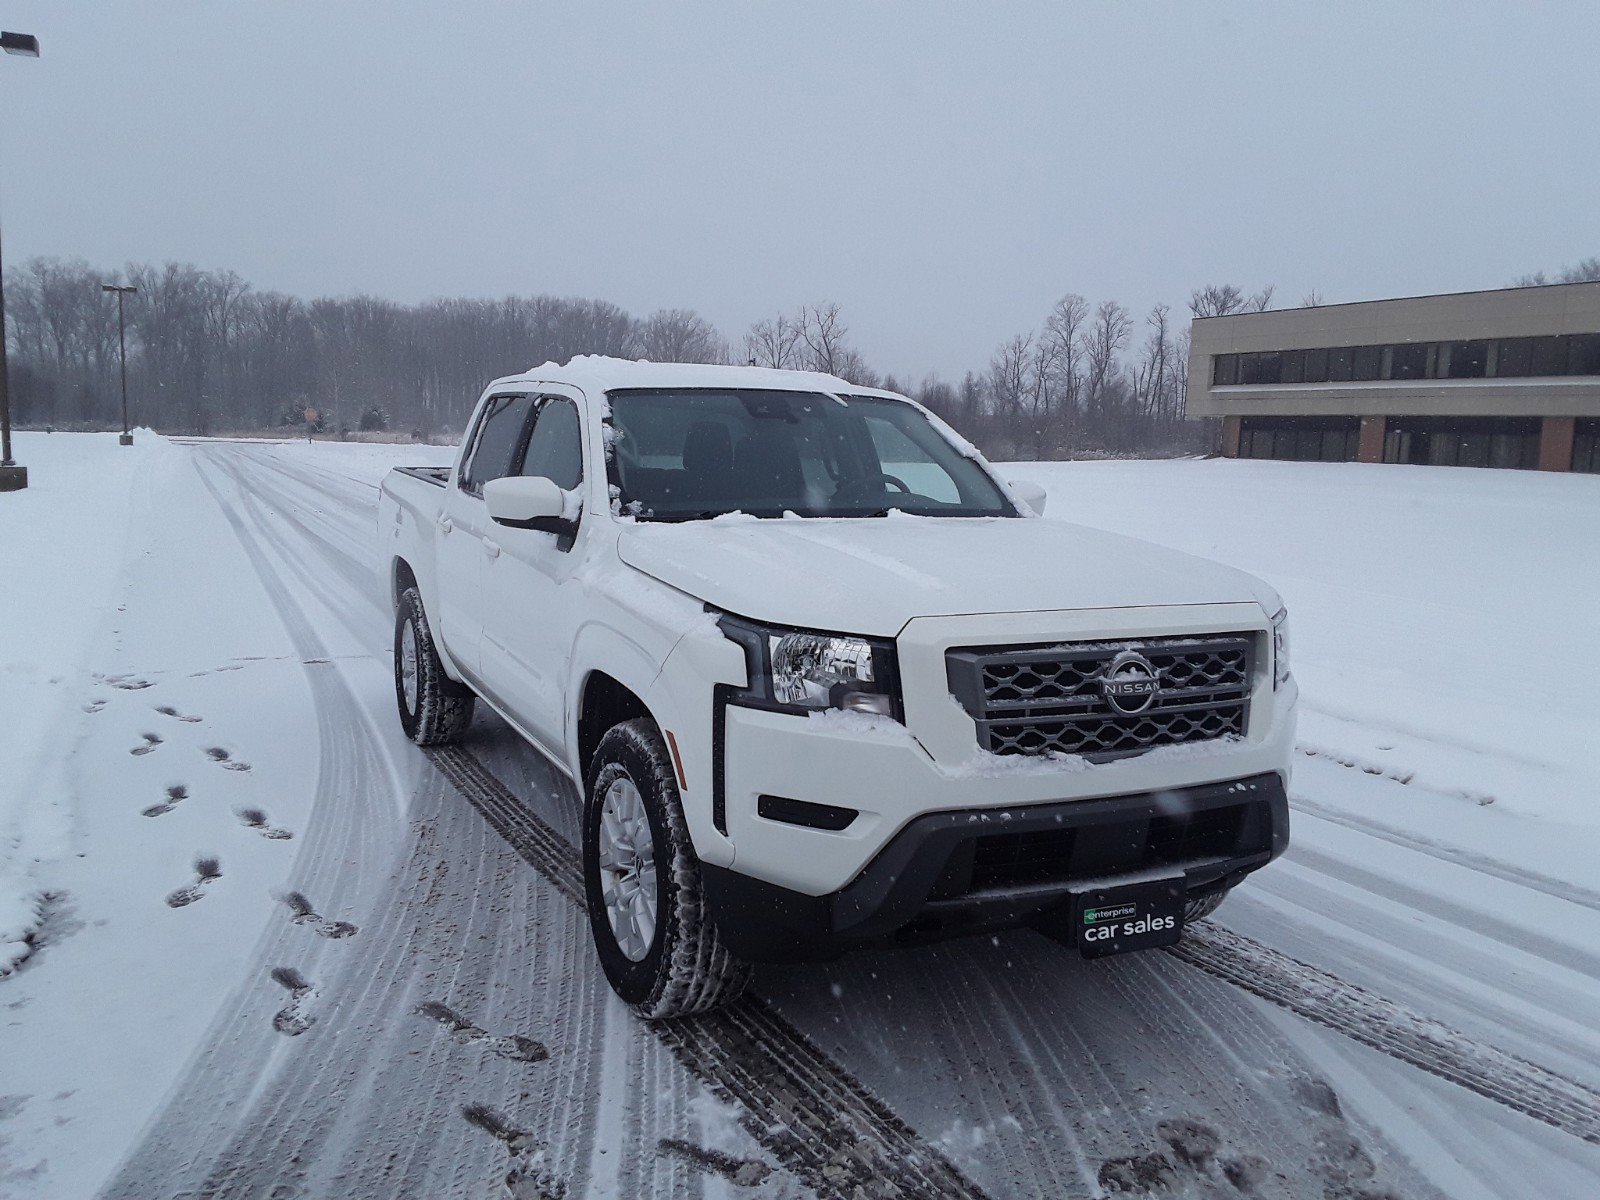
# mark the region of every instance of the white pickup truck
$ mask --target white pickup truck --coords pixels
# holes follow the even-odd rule
[[[383,482],[379,528],[394,606],[396,696],[405,733],[424,746],[462,738],[480,698],[578,785],[583,797],[581,857],[593,937],[612,988],[647,1018],[702,1012],[739,994],[752,962],[825,958],[854,947],[928,940],[1028,923],[1095,956],[1172,943],[1243,878],[1284,851],[1296,700],[1282,602],[1267,584],[1216,563],[1063,521],[1041,520],[1043,490],[1005,480],[941,420],[907,398],[822,374],[583,357],[494,382],[482,396],[452,468],[398,468]],[[1207,519],[1173,496],[1174,522]]]

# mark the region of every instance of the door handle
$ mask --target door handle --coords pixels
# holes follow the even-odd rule
[[[441,532],[448,535],[453,530],[453,522],[450,517],[441,515],[437,520],[437,525]]]
[[[499,543],[487,537],[481,539],[488,557],[492,559],[498,557],[502,549]]]

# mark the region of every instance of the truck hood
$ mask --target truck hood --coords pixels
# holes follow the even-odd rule
[[[1269,587],[1243,572],[1144,541],[1055,520],[1007,518],[925,518],[898,515],[872,519],[760,519],[738,514],[706,521],[628,524],[619,539],[619,553],[624,563],[723,611],[770,623],[892,638],[915,617],[1093,608],[1256,602],[1273,611],[1277,599]]]

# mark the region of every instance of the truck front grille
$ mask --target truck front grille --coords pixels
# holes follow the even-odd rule
[[[1053,752],[1098,756],[1135,754],[1153,748],[1245,734],[1251,685],[1254,634],[1240,633],[1191,638],[1162,638],[1131,642],[1087,642],[1037,646],[961,648],[947,653],[947,672],[951,692],[975,720],[979,747],[999,755],[1035,755]],[[1107,670],[1127,651],[1149,664],[1156,685],[1147,706],[1135,712],[1143,697],[1124,699],[1120,707],[1106,693]]]

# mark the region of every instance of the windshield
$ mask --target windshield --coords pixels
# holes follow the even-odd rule
[[[740,511],[758,516],[849,517],[883,516],[892,509],[920,515],[973,517],[1018,515],[986,471],[943,436],[915,406],[888,398],[784,391],[687,389],[611,391],[610,475],[624,513],[643,519],[688,521]]]

